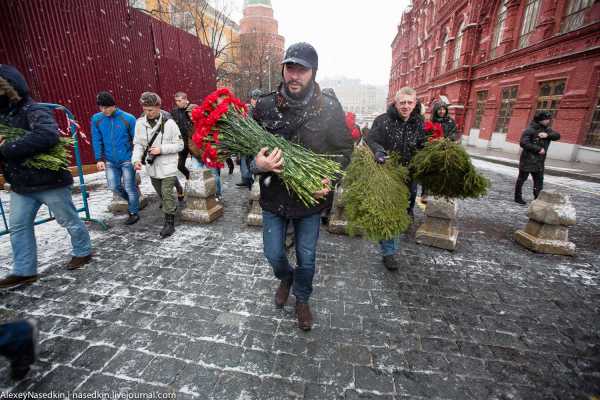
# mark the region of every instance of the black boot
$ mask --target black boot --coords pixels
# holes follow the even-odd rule
[[[139,221],[139,216],[136,212],[136,214],[131,214],[130,212],[128,219],[123,223],[126,225],[130,225],[134,224]]]
[[[6,343],[0,345],[0,354],[8,358],[10,362],[10,374],[12,379],[17,381],[23,379],[30,369],[30,365],[36,361],[38,340],[37,337],[37,329],[35,321],[25,320],[2,323],[3,339]]]
[[[173,234],[175,230],[174,225],[174,220],[175,216],[172,214],[165,214],[165,218],[164,225],[160,233],[160,238],[165,238],[172,235]]]
[[[533,191],[534,199],[537,199],[541,191],[542,190],[538,190],[534,189]]]
[[[526,205],[526,203],[522,197],[522,195],[516,194],[515,195],[514,201],[522,205]]]

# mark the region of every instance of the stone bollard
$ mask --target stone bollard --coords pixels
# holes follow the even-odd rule
[[[262,209],[259,202],[260,196],[260,186],[258,180],[255,180],[252,186],[249,196],[249,211],[247,217],[247,225],[254,226],[262,226]]]
[[[329,222],[327,229],[330,233],[348,235],[347,227],[348,223],[344,212],[343,193],[344,189],[343,189],[341,184],[338,184],[335,190],[332,205]]]
[[[455,199],[446,199],[438,197],[429,197],[425,211],[426,218],[424,223],[420,226],[416,232],[415,240],[418,243],[449,250],[454,250],[456,247],[458,232],[456,225],[456,221],[458,209],[458,205]]]
[[[111,202],[108,207],[108,211],[114,214],[121,213],[128,213],[128,202],[113,192],[113,197]],[[140,189],[141,179],[140,175],[136,173],[136,185],[138,190],[139,196],[140,210],[146,207],[148,203],[148,199],[142,193]]]
[[[528,214],[529,220],[524,230],[516,230],[515,235],[516,241],[523,246],[535,252],[574,256],[576,247],[574,243],[568,241],[568,228],[576,223],[576,210],[570,201],[569,196],[558,192],[543,190],[536,200],[532,201],[528,209]]]
[[[186,199],[186,207],[181,211],[181,220],[207,224],[212,222],[223,215],[224,210],[222,205],[216,200],[216,181],[211,170],[205,168],[201,169],[190,169],[190,178],[186,183],[185,187]]]

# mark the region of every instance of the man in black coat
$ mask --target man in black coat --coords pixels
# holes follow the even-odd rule
[[[367,143],[374,153],[377,162],[383,164],[388,156],[393,152],[399,154],[402,165],[407,167],[416,151],[423,147],[426,139],[420,107],[416,98],[416,91],[409,87],[403,87],[396,94],[394,103],[389,106],[387,112],[379,116],[374,120],[371,130],[367,139]],[[383,265],[390,270],[397,270],[398,266],[395,256],[398,250],[399,238],[389,240],[380,241],[383,258]],[[408,211],[409,215],[413,214],[417,190],[416,182],[409,182],[410,200]]]
[[[528,127],[522,134],[520,141],[520,145],[523,149],[520,157],[519,168],[519,174],[516,182],[515,191],[515,202],[524,205],[526,204],[522,196],[522,186],[531,173],[533,180],[533,190],[534,198],[537,198],[543,188],[544,166],[547,152],[551,141],[560,140],[560,134],[553,130],[549,126],[552,118],[552,114],[546,111],[537,111],[533,120]]]
[[[37,262],[36,243],[34,233],[34,219],[42,204],[46,204],[60,225],[68,230],[73,248],[72,259],[67,265],[68,270],[78,268],[91,260],[91,244],[89,234],[78,214],[72,201],[70,187],[73,181],[70,171],[63,169],[56,171],[48,169],[36,169],[25,166],[24,162],[30,157],[47,152],[59,142],[59,132],[52,110],[41,106],[30,97],[28,85],[19,71],[12,66],[0,64],[0,124],[25,130],[24,134],[17,139],[8,142],[0,135],[0,162],[6,181],[11,184],[10,203],[10,236],[14,262],[12,273],[0,281],[0,288],[7,288],[37,281]]]
[[[275,295],[275,306],[284,307],[292,287],[296,300],[296,313],[300,330],[309,330],[312,326],[312,316],[308,303],[312,290],[312,283],[315,270],[316,247],[319,234],[321,211],[331,206],[333,183],[323,180],[323,190],[314,193],[314,197],[320,200],[316,206],[306,207],[295,193],[288,191],[278,175],[283,169],[285,156],[280,149],[272,149],[269,154],[267,148],[262,148],[251,164],[252,173],[260,174],[260,203],[263,210],[263,243],[265,255],[273,269],[275,276],[281,281]],[[266,130],[318,153],[336,155],[344,168],[348,165],[353,148],[353,143],[345,124],[345,117],[342,107],[336,98],[322,93],[315,79],[318,66],[317,52],[309,43],[297,43],[287,48],[282,69],[283,81],[276,91],[260,97],[252,115]],[[293,224],[295,237],[297,266],[294,270],[289,263],[285,248],[286,228],[289,223]]]
[[[189,136],[193,127],[193,123],[187,113],[187,107],[189,106],[190,102],[186,93],[182,92],[177,92],[174,97],[176,105],[171,112],[171,116],[178,126],[184,145],[183,149],[178,156],[178,169],[185,177],[188,181],[190,178],[190,172],[186,166],[187,159],[190,153],[188,143]],[[176,179],[176,188],[179,201],[183,200],[184,197],[183,188],[178,179]]]

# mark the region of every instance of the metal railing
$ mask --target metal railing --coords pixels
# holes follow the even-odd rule
[[[83,205],[75,210],[79,213],[85,213],[80,219],[88,221],[99,224],[102,229],[107,230],[107,225],[103,222],[91,217],[88,199],[89,195],[86,187],[79,147],[79,139],[77,133],[77,129],[78,125],[71,111],[64,106],[58,104],[46,103],[37,103],[40,105],[47,107],[52,110],[62,111],[65,115],[67,119],[67,130],[70,131],[70,135],[73,140],[73,148],[79,180],[79,187],[82,198]],[[3,226],[0,229],[0,236],[5,235],[10,233],[10,228],[7,219],[7,214],[0,198],[0,214]],[[49,216],[44,218],[39,218],[34,221],[34,225],[42,224],[56,219],[49,210],[48,212]]]

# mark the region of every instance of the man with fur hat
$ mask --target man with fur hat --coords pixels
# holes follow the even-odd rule
[[[42,204],[46,204],[60,225],[68,230],[73,248],[71,261],[65,266],[69,269],[79,268],[90,261],[92,257],[92,251],[89,233],[80,218],[71,198],[71,186],[73,181],[70,171],[65,169],[56,171],[48,169],[38,169],[25,166],[24,161],[33,156],[47,152],[59,142],[59,132],[53,111],[40,105],[31,98],[28,86],[22,74],[13,66],[0,64],[0,124],[24,130],[25,134],[9,143],[0,135],[0,163],[5,179],[11,185],[10,200],[10,237],[14,263],[12,273],[0,281],[0,288],[7,288],[37,281],[37,254],[34,227],[35,216]]]
[[[308,302],[313,289],[312,284],[315,271],[316,247],[319,234],[321,211],[331,206],[333,183],[324,179],[322,189],[313,194],[318,201],[317,205],[309,207],[303,204],[296,194],[288,190],[279,176],[285,167],[285,156],[279,148],[272,149],[262,148],[251,164],[252,173],[260,174],[260,204],[263,210],[263,241],[264,253],[280,283],[275,295],[275,305],[282,308],[286,303],[291,289],[296,298],[296,313],[299,329],[306,330],[312,329],[312,315]],[[343,168],[348,165],[353,148],[353,142],[347,130],[343,109],[335,97],[322,93],[315,79],[318,67],[318,56],[314,47],[307,43],[296,43],[287,49],[282,65],[283,81],[276,91],[262,96],[258,99],[252,117],[269,132],[305,147],[317,153],[336,155]],[[292,269],[286,254],[285,242],[288,223],[294,226],[297,267]]]
[[[136,175],[131,160],[135,131],[136,117],[118,108],[112,95],[105,90],[97,94],[96,101],[100,111],[93,116],[91,122],[92,141],[98,170],[106,172],[108,187],[119,196],[128,202],[128,209],[129,217],[125,222],[126,226],[134,224],[139,220],[139,190],[136,183]]]
[[[522,188],[524,183],[531,173],[533,181],[533,194],[536,199],[543,188],[544,166],[547,152],[551,141],[560,140],[560,134],[549,127],[553,115],[547,111],[537,111],[533,120],[528,127],[522,134],[520,141],[520,145],[522,148],[519,165],[519,174],[516,183],[514,201],[525,206],[526,203],[522,196]]]
[[[160,238],[166,238],[174,233],[174,223],[176,208],[176,201],[173,189],[176,185],[178,165],[178,154],[184,147],[182,138],[176,122],[171,118],[169,113],[161,110],[161,99],[155,92],[145,92],[141,94],[140,103],[145,114],[137,120],[132,161],[136,170],[140,170],[145,164],[146,173],[150,176],[152,184],[162,203],[162,209],[165,218],[163,227],[160,233]]]

